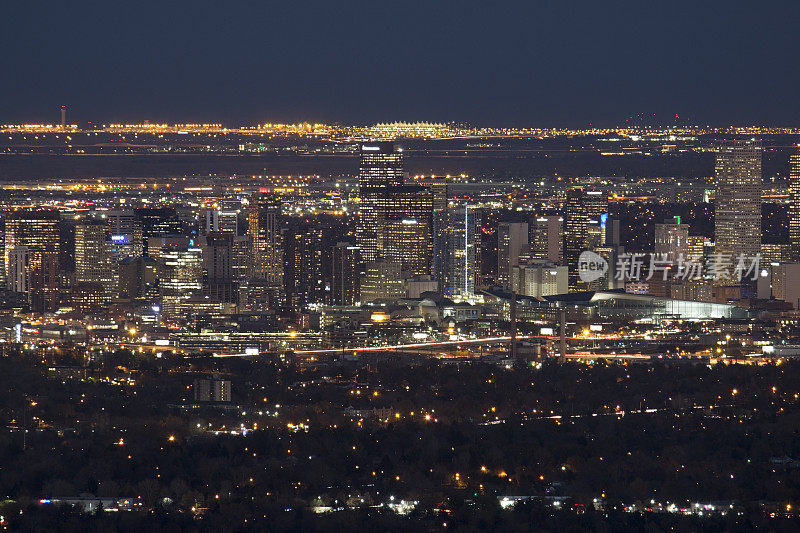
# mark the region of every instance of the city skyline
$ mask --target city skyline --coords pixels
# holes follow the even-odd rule
[[[800,531],[800,103],[799,98],[800,4],[797,0],[705,2],[572,1],[302,2],[262,1],[143,2],[14,3],[4,7],[0,29],[0,299],[0,529],[12,531]]]

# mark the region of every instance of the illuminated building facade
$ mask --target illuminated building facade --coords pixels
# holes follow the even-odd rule
[[[480,212],[467,206],[448,208],[434,214],[434,278],[439,282],[439,290],[444,294],[465,297],[474,296],[479,267],[480,237],[478,231],[480,227]]]
[[[365,268],[365,272],[360,285],[360,296],[362,302],[369,302],[380,299],[393,299],[400,298],[405,296],[405,287],[401,276],[400,265],[389,261],[375,261],[366,263]]]
[[[411,275],[429,275],[432,271],[432,257],[433,251],[431,234],[433,197],[429,188],[418,186],[397,186],[375,190],[375,204],[379,215],[377,237],[378,235],[378,256],[384,260],[399,264],[401,272]]]
[[[322,303],[324,292],[324,282],[322,272],[323,248],[323,230],[320,224],[312,222],[293,223],[283,234],[284,280],[284,289],[287,303],[291,309],[300,309],[308,304],[317,303]]]
[[[515,265],[512,270],[512,287],[516,293],[527,296],[536,297],[541,297],[562,294],[568,292],[568,278],[566,266],[558,266],[547,260],[532,260],[525,264]]]
[[[795,154],[790,156],[789,187],[790,200],[789,207],[789,235],[792,251],[792,261],[800,261],[800,154]]]
[[[360,148],[359,187],[365,189],[372,188],[401,186],[404,182],[402,150],[389,140],[388,141],[374,142],[363,143]]]
[[[533,217],[530,223],[529,232],[530,252],[532,258],[552,261],[553,263],[560,264],[563,258],[563,217],[559,216],[545,216],[541,217]]]
[[[233,279],[237,281],[243,281],[252,277],[253,260],[252,255],[252,243],[249,235],[238,235],[233,237],[232,244],[232,271]]]
[[[10,213],[5,222],[4,245],[4,269],[6,280],[19,280],[21,275],[19,271],[21,267],[19,263],[12,269],[12,252],[19,247],[25,247],[25,253],[16,252],[24,257],[24,267],[28,273],[24,276],[31,310],[40,311],[56,309],[57,304],[58,282],[57,278],[59,266],[60,240],[59,222],[60,218],[58,211],[44,210],[22,210]]]
[[[504,287],[510,286],[513,267],[519,264],[520,255],[528,249],[529,226],[527,222],[501,222],[498,226],[497,281],[498,285]]]
[[[589,234],[590,220],[598,221],[608,209],[608,201],[604,191],[586,190],[581,187],[568,189],[566,197],[563,216],[564,222],[564,242],[563,246],[564,260],[568,268],[569,290],[577,290],[582,289],[578,274],[578,261],[581,253],[589,247]]]
[[[160,285],[163,313],[167,316],[174,319],[182,318],[194,311],[189,300],[200,295],[202,288],[202,273],[203,269],[202,250],[198,247],[171,246],[161,251],[162,271],[160,278]]]
[[[372,142],[362,144],[360,148],[359,193],[360,199],[358,224],[356,230],[357,243],[361,250],[362,256],[365,261],[373,261],[379,256],[378,241],[378,228],[381,217],[377,203],[380,192],[387,188],[399,187],[403,185],[403,158],[401,150],[396,147],[393,142]]]
[[[162,237],[170,235],[177,235],[182,234],[182,225],[175,208],[165,207],[163,208],[140,208],[133,210],[139,226],[141,227],[143,243],[142,247],[144,256],[149,254],[149,239],[156,237]]]
[[[283,262],[281,240],[280,216],[281,212],[281,201],[277,194],[267,191],[258,191],[251,196],[248,215],[248,232],[251,240],[253,264],[252,269],[252,278],[262,279],[272,286],[281,287],[283,280]]]
[[[762,158],[760,141],[751,139],[728,141],[718,146],[716,157],[715,234],[715,253],[732,257],[735,262],[738,256],[754,257],[760,252],[761,236],[761,199],[762,187],[761,166]]]
[[[687,258],[689,253],[689,226],[686,224],[681,224],[680,217],[675,217],[667,222],[655,224],[654,243],[654,251],[657,256],[671,262],[677,261],[679,257]]]
[[[101,221],[89,220],[84,220],[75,225],[75,279],[77,284],[97,284],[103,287],[106,302],[114,297],[116,287],[110,237],[107,224]]]
[[[448,206],[449,189],[448,185],[447,178],[443,177],[432,177],[430,178],[421,180],[414,182],[420,185],[426,187],[431,190],[432,198],[432,208],[434,213],[445,210]]]
[[[71,288],[71,304],[74,309],[84,315],[88,315],[97,313],[105,307],[107,301],[106,290],[103,284],[97,283],[79,283]]]
[[[341,242],[332,248],[332,265],[331,304],[348,306],[355,305],[359,300],[359,285],[361,256],[359,248],[346,242]]]
[[[238,295],[233,278],[233,246],[234,236],[229,233],[217,233],[208,233],[202,240],[203,282],[203,294],[215,301],[236,303]]]
[[[117,210],[105,212],[102,215],[107,221],[110,242],[110,246],[113,262],[118,262],[128,257],[139,257],[143,255],[144,251],[144,240],[142,227],[133,210]]]

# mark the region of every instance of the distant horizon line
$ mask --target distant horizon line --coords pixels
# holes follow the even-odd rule
[[[611,125],[599,125],[589,124],[581,126],[533,125],[522,126],[500,125],[482,125],[456,121],[436,122],[420,120],[416,121],[384,121],[371,123],[321,122],[301,121],[295,122],[267,121],[234,125],[224,122],[161,122],[147,119],[141,122],[125,122],[111,121],[103,123],[95,121],[62,124],[58,122],[9,122],[0,124],[0,130],[19,130],[37,128],[83,130],[136,128],[195,128],[234,130],[255,130],[288,128],[297,129],[309,129],[310,134],[316,128],[342,129],[346,128],[365,129],[396,128],[410,127],[446,130],[468,130],[591,131],[636,130],[687,130],[698,129],[721,130],[752,130],[756,129],[797,130],[800,134],[800,125],[773,125],[752,123],[746,124],[729,124],[721,125],[692,123],[680,124],[647,124],[635,123]]]

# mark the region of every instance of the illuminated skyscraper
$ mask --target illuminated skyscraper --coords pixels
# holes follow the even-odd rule
[[[182,319],[193,310],[189,300],[200,295],[202,290],[203,263],[202,258],[202,250],[197,246],[165,245],[158,256],[163,263],[160,284],[162,300],[162,312],[171,319]]]
[[[361,145],[360,160],[359,187],[364,188],[387,187],[402,186],[404,181],[402,149],[398,148],[392,141],[366,142]]]
[[[793,261],[800,261],[800,154],[790,155],[789,191],[790,195],[789,214],[789,235]]]
[[[430,177],[418,181],[415,183],[430,189],[432,194],[433,211],[436,212],[442,211],[446,209],[448,204],[448,183],[446,177]]]
[[[238,235],[238,212],[235,210],[224,210],[214,207],[201,210],[201,234],[216,233],[229,233],[234,235]]]
[[[10,213],[5,222],[4,245],[4,270],[8,283],[20,278],[18,272],[12,272],[11,256],[16,248],[26,247],[26,254],[19,253],[20,257],[25,256],[25,267],[28,272],[26,285],[32,310],[41,311],[54,309],[57,305],[57,277],[59,265],[60,241],[59,221],[60,217],[57,210],[23,210]]]
[[[532,259],[526,263],[522,263],[513,267],[511,285],[514,291],[522,295],[536,297],[541,297],[566,293],[568,289],[567,266],[558,266],[547,260]]]
[[[657,256],[662,257],[671,262],[675,262],[680,257],[687,258],[689,253],[689,225],[680,223],[680,217],[674,217],[672,220],[655,224],[655,231],[654,238],[655,242],[654,251]]]
[[[563,214],[564,224],[564,242],[563,246],[564,260],[568,267],[569,289],[574,290],[582,289],[578,274],[578,262],[580,254],[585,251],[589,245],[589,224],[591,220],[599,221],[601,215],[607,212],[608,208],[607,196],[601,191],[587,191],[580,187],[576,187],[567,191]]]
[[[84,220],[75,225],[75,282],[81,284],[96,284],[103,287],[104,297],[107,301],[115,296],[116,285],[110,238],[108,226],[104,221]]]
[[[233,249],[234,235],[229,233],[213,232],[201,238],[202,248],[203,278],[203,293],[214,301],[223,302],[237,302],[237,292],[233,277]]]
[[[201,234],[205,235],[209,233],[218,233],[220,230],[220,213],[218,209],[214,207],[209,208],[204,208],[200,210],[200,222]]]
[[[250,201],[248,217],[248,230],[251,240],[253,260],[252,274],[253,278],[266,280],[270,285],[277,287],[282,286],[283,270],[283,262],[281,242],[281,231],[280,222],[281,204],[279,196],[269,191],[261,191],[253,194]]]
[[[359,301],[359,284],[360,270],[359,266],[361,262],[360,253],[360,249],[345,242],[339,242],[333,249],[332,255],[333,261],[331,271],[332,275],[331,298],[331,303],[335,305],[353,305]]]
[[[182,225],[178,216],[177,211],[173,208],[166,207],[164,208],[139,208],[134,210],[135,217],[142,231],[143,245],[143,255],[149,255],[149,246],[148,239],[173,235],[178,235],[182,233]]]
[[[284,288],[287,302],[290,308],[298,310],[307,304],[322,303],[324,291],[324,282],[322,274],[322,264],[323,230],[322,225],[314,221],[307,221],[301,222],[293,221],[290,227],[283,232]]]
[[[400,264],[385,261],[366,262],[365,268],[365,272],[360,284],[360,297],[362,302],[368,302],[380,299],[392,299],[404,297],[406,291],[401,277]]]
[[[567,265],[569,282],[569,290],[578,290],[578,258],[586,248],[586,231],[589,224],[589,217],[586,212],[586,195],[581,188],[567,190],[567,198],[564,204],[564,260]]]
[[[528,249],[529,227],[527,222],[519,222],[515,223],[503,222],[498,225],[498,251],[497,284],[504,287],[510,286],[513,267],[519,264],[519,260],[520,254]]]
[[[561,263],[563,256],[563,217],[558,216],[533,217],[529,230],[530,236],[530,251],[532,259],[545,259],[557,264]]]
[[[431,233],[432,227],[432,193],[427,187],[415,186],[396,186],[376,189],[373,192],[378,215],[377,229],[378,241],[378,256],[387,261],[398,264],[402,273],[412,275],[429,275],[432,271],[432,259],[433,249]]]
[[[154,259],[147,257],[128,257],[121,260],[117,265],[117,276],[118,281],[117,292],[120,299],[130,299],[144,298],[153,301],[159,297],[159,265]]]
[[[119,210],[115,211],[102,212],[102,217],[107,220],[108,230],[110,234],[111,250],[113,261],[118,262],[128,257],[139,257],[143,255],[144,251],[144,239],[142,226],[138,218],[133,210]]]
[[[479,267],[478,263],[480,238],[478,231],[480,224],[480,213],[468,206],[448,208],[434,214],[434,277],[439,283],[440,292],[447,295],[457,295],[465,297],[474,295]]]
[[[760,140],[735,140],[726,142],[718,146],[716,158],[715,231],[715,253],[731,257],[735,264],[738,256],[755,257],[760,253],[761,233],[761,198],[762,188],[761,163],[762,157]]]
[[[249,235],[238,235],[233,237],[232,250],[232,267],[233,279],[236,281],[243,281],[252,277],[253,260],[252,253],[252,242]]]
[[[8,256],[9,266],[8,264],[7,286],[10,291],[28,295],[31,281],[31,274],[33,273],[30,267],[32,258],[35,254],[42,255],[39,251],[33,252],[26,246],[17,246],[11,250]],[[33,261],[42,260],[39,258]]]
[[[367,142],[360,146],[359,195],[360,199],[358,224],[356,230],[356,239],[361,251],[364,261],[374,261],[378,256],[378,230],[381,217],[377,203],[377,197],[380,191],[389,188],[399,187],[403,185],[403,159],[401,150],[395,147],[394,142]]]

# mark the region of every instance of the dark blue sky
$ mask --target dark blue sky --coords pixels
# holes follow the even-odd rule
[[[695,123],[800,125],[800,0],[588,1],[415,1],[397,2],[348,0],[332,1],[103,1],[5,1],[0,17],[0,123],[58,121],[59,105],[69,105],[71,121],[219,121],[232,125],[270,121],[310,121],[368,123],[387,120],[463,121],[488,125],[616,125],[639,113],[655,113],[664,121],[677,113]]]

